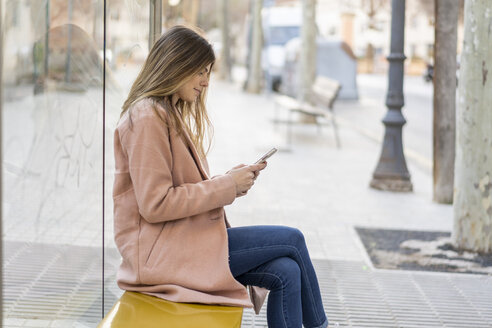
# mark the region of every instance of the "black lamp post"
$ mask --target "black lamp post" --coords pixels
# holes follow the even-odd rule
[[[390,54],[387,58],[390,63],[389,70],[389,81],[386,102],[388,110],[383,120],[385,127],[385,132],[382,151],[379,161],[373,175],[370,186],[375,189],[395,191],[412,191],[413,187],[410,178],[403,151],[402,140],[402,128],[406,121],[402,114],[401,109],[404,105],[403,86],[403,78],[404,70],[403,63],[406,58],[404,54],[404,35],[405,13],[405,0],[392,0],[391,42],[390,46],[391,50]]]

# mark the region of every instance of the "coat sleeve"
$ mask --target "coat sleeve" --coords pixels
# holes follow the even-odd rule
[[[237,195],[234,181],[230,175],[223,175],[211,180],[206,180],[195,183],[189,183],[176,186],[173,184],[172,173],[173,160],[168,133],[168,129],[157,116],[147,115],[134,120],[132,129],[127,131],[121,138],[121,143],[127,154],[129,165],[129,171],[140,213],[144,219],[152,223],[174,220],[200,214],[232,203]]]

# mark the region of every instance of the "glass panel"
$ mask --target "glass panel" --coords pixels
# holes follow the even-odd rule
[[[113,135],[121,110],[124,101],[148,53],[149,19],[149,0],[107,0],[108,5],[107,20],[107,56],[110,68],[107,72],[106,87],[106,101],[105,124],[106,147],[105,178],[105,264],[104,269],[105,288],[104,292],[105,298],[105,313],[107,313],[122,293],[116,284],[116,272],[121,259],[114,242],[113,233],[113,216],[112,191],[114,174]]]
[[[103,37],[103,0],[84,1],[80,0],[56,0],[32,1],[2,0],[5,11],[4,39],[3,109],[3,193],[4,289],[4,325],[10,327],[50,327],[93,326],[101,319],[102,271],[101,245],[102,237],[102,151],[103,61],[102,57]]]

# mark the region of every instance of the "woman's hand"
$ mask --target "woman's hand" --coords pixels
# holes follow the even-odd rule
[[[257,177],[259,175],[259,171],[263,170],[268,163],[264,162],[263,163],[251,165],[247,165],[241,164],[228,171],[227,174],[231,175],[235,182],[236,186],[236,197],[240,197],[246,195],[249,189],[254,185],[254,181]]]

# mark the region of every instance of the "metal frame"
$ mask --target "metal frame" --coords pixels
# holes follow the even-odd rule
[[[45,77],[47,77],[49,72],[49,40],[50,20],[50,1],[52,0],[48,0],[46,1],[45,14],[45,26],[46,30],[45,39],[45,46],[44,67],[44,71],[43,73]]]
[[[105,250],[106,250],[105,245],[105,227],[106,223],[105,218],[105,182],[106,152],[106,105],[106,65],[107,61],[106,59],[107,53],[106,55],[107,19],[107,1],[103,0],[103,73],[103,105],[102,112],[103,110],[102,139],[102,186],[101,184],[102,190],[102,246],[101,252],[102,256],[102,279],[101,284],[102,288],[101,295],[102,299],[101,306],[101,317],[104,318],[105,312]]]
[[[4,32],[3,23],[3,16],[2,1],[0,1],[0,137],[2,134],[2,126],[3,106],[2,108],[3,100],[3,30]],[[4,264],[3,263],[3,235],[2,228],[3,218],[2,214],[3,210],[2,206],[3,202],[3,186],[2,182],[3,168],[3,153],[2,144],[0,141],[0,207],[0,263]],[[0,326],[3,321],[3,264],[0,268]]]
[[[149,24],[149,52],[155,42],[160,36],[162,32],[162,0],[149,0],[150,15]]]

